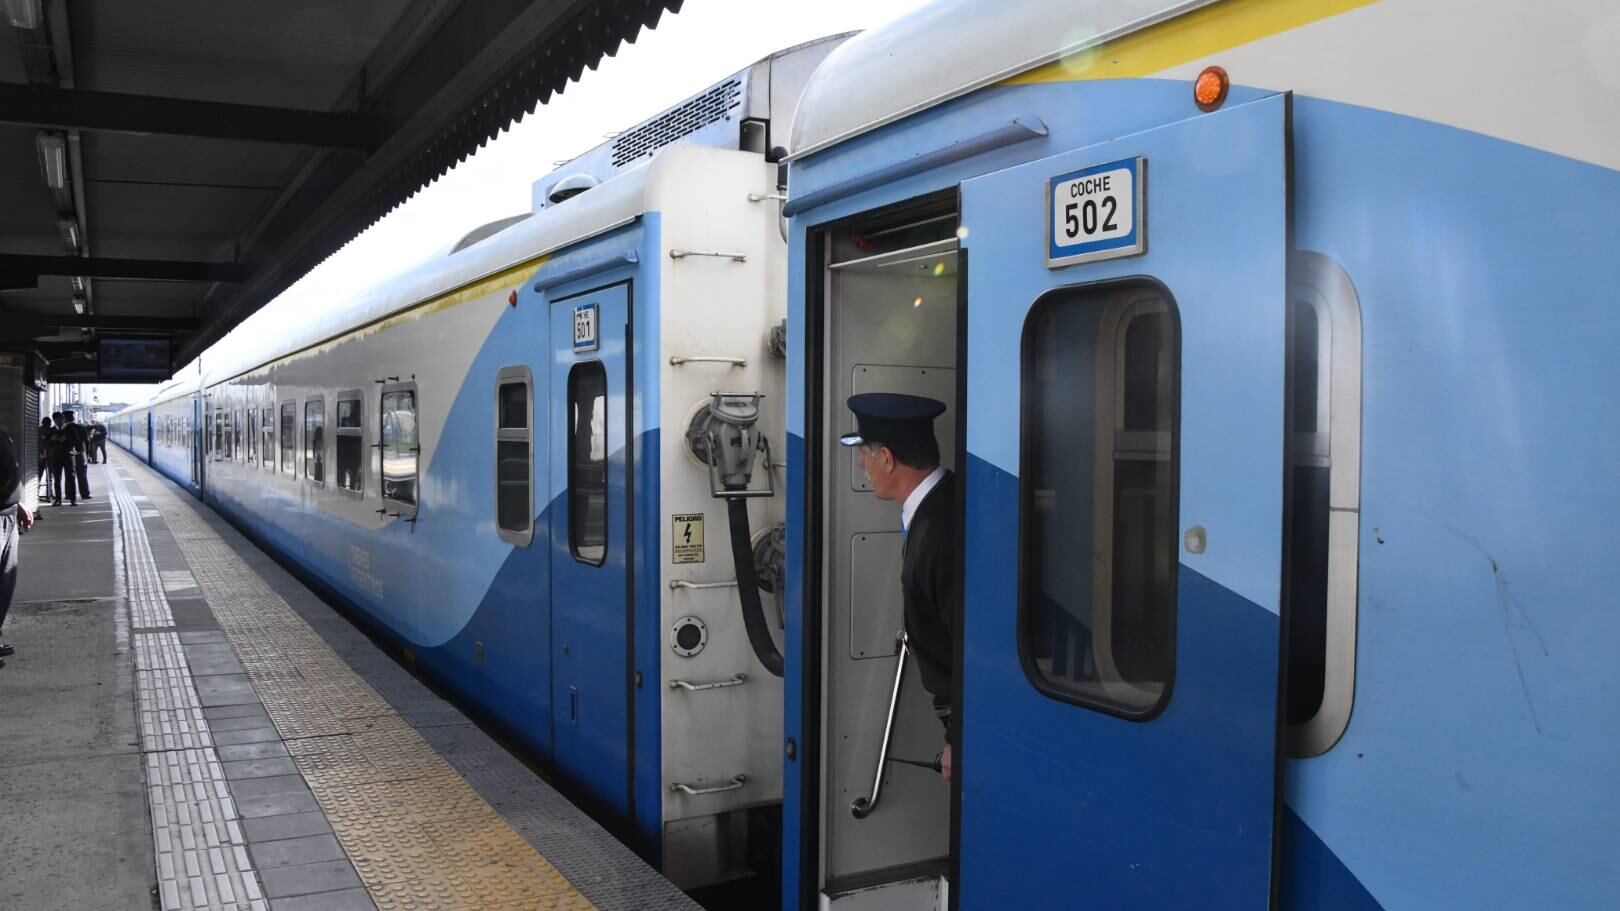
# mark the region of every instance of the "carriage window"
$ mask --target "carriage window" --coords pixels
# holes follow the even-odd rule
[[[496,409],[495,471],[497,528],[502,539],[523,546],[531,541],[533,520],[532,463],[531,376],[525,367],[509,367],[501,369],[497,378]]]
[[[414,508],[418,502],[419,437],[417,423],[417,393],[415,388],[385,390],[381,397],[380,416],[382,463],[382,495],[384,499]]]
[[[606,373],[600,361],[575,364],[568,375],[568,443],[569,533],[572,553],[577,560],[598,565],[605,561],[607,533],[607,486]]]
[[[1023,343],[1022,537],[1025,554],[1020,597],[1022,648],[1030,678],[1045,693],[1117,715],[1145,720],[1160,709],[1173,679],[1177,507],[1175,477],[1179,322],[1172,305],[1155,286],[1133,283],[1063,291],[1037,302],[1026,322]]]
[[[275,442],[274,409],[267,407],[262,409],[260,427],[262,440],[261,445],[261,467],[273,470],[275,466]]]
[[[280,419],[280,429],[281,441],[280,446],[281,470],[288,475],[296,476],[296,454],[297,429],[296,402],[288,401],[281,404]]]
[[[1360,330],[1359,308],[1353,285],[1335,262],[1320,254],[1302,251],[1291,257],[1291,328],[1288,352],[1289,435],[1288,439],[1287,586],[1284,602],[1288,617],[1286,722],[1290,752],[1298,757],[1319,755],[1332,747],[1348,724],[1354,690],[1359,512]]]
[[[324,399],[314,398],[305,401],[304,420],[304,470],[306,478],[318,485],[324,485],[325,449],[324,410]]]
[[[231,458],[239,460],[243,457],[244,450],[243,427],[243,411],[237,410],[231,413],[232,425],[232,433]]]
[[[362,400],[359,391],[341,394],[336,403],[336,478],[338,489],[363,494],[363,441]]]
[[[246,413],[247,420],[246,437],[247,448],[246,453],[246,462],[251,466],[257,467],[259,459],[259,436],[257,422],[257,409],[248,409]]]

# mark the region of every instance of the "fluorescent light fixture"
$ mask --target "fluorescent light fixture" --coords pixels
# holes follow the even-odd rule
[[[79,248],[79,228],[76,218],[66,217],[58,219],[59,230],[65,244],[72,250],[76,252]]]
[[[86,312],[87,304],[87,299],[81,294],[75,294],[72,299],[74,309],[77,314],[82,315]]]
[[[37,135],[37,143],[41,166],[45,182],[50,189],[59,191],[65,189],[67,177],[66,144],[65,137],[59,133],[48,131],[40,131]]]
[[[5,11],[12,25],[20,29],[38,29],[41,25],[43,19],[40,0],[4,0]]]
[[[86,284],[85,279],[81,276],[71,276],[70,282],[75,295],[84,295]]]

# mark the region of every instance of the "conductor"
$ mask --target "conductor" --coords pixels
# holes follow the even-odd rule
[[[952,757],[949,736],[952,710],[953,612],[958,598],[954,476],[940,465],[940,453],[932,421],[946,410],[946,405],[934,399],[897,393],[864,393],[849,397],[848,406],[857,418],[857,431],[839,438],[844,446],[859,447],[860,464],[877,498],[900,503],[903,550],[901,575],[904,627],[919,668],[921,682],[932,696],[935,713],[946,727],[946,743],[940,755],[940,773],[948,780],[952,774]]]

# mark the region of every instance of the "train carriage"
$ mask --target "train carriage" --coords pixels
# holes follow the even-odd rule
[[[297,286],[204,353],[200,379],[177,382],[123,416],[119,443],[193,491],[351,609],[400,650],[405,660],[497,727],[623,837],[686,888],[773,869],[779,837],[782,481],[783,347],[785,252],[777,149],[804,79],[839,37],[776,53],[536,181],[531,213],[474,230],[443,257],[337,297],[315,285]]]
[[[784,908],[1604,908],[1620,888],[1607,852],[1618,812],[1605,761],[1617,748],[1615,565],[1595,551],[1620,489],[1609,468],[1620,324],[1603,314],[1620,269],[1607,248],[1620,233],[1620,84],[1614,69],[1620,31],[1610,5],[1431,2],[944,2],[841,45],[808,83],[795,123],[790,175],[788,581]],[[932,757],[942,739],[914,670],[906,671],[889,725],[901,545],[892,505],[875,503],[839,436],[854,426],[844,399],[870,390],[927,394],[949,405],[936,430],[958,487],[963,594],[957,621],[955,778],[882,759]]]

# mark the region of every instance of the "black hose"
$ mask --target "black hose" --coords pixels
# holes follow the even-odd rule
[[[737,497],[728,498],[728,513],[731,542],[743,619],[748,638],[757,658],[767,671],[778,677],[784,676],[784,660],[771,635],[763,610],[754,564],[746,498]]]

